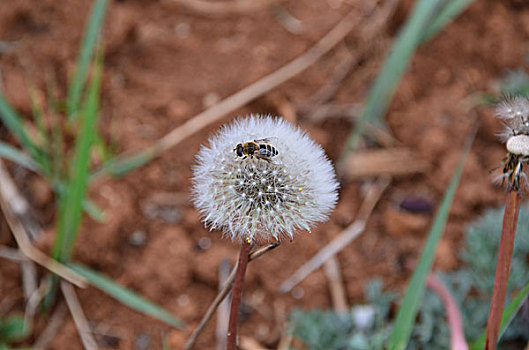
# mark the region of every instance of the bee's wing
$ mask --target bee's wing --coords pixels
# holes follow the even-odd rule
[[[258,143],[271,143],[275,141],[276,140],[278,140],[278,137],[265,137],[267,138],[257,139],[253,140]]]

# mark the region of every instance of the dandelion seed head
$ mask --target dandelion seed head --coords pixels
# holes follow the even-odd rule
[[[527,118],[529,115],[529,101],[527,98],[520,96],[516,96],[514,97],[506,98],[499,103],[496,107],[496,114],[499,118],[503,119],[508,120],[519,118]]]
[[[196,157],[196,163],[193,168],[192,190],[193,202],[204,218],[205,223],[212,229],[222,229],[225,235],[236,241],[242,242],[248,239],[252,241],[263,242],[286,238],[291,240],[296,230],[309,228],[320,222],[325,221],[336,204],[338,185],[333,167],[320,146],[298,128],[280,118],[262,117],[257,115],[239,119],[223,127],[218,134],[210,138],[208,146],[203,146]],[[232,151],[237,144],[267,138],[279,153],[268,161],[256,158],[244,159]]]

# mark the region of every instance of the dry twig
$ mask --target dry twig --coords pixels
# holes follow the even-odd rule
[[[349,180],[353,179],[371,177],[383,175],[392,176],[399,176],[425,172],[429,169],[430,165],[427,161],[421,159],[413,152],[409,148],[395,147],[393,148],[375,149],[356,152],[351,152],[343,162],[342,172],[345,179]]]
[[[201,15],[212,16],[221,16],[237,14],[242,14],[265,9],[281,0],[263,0],[241,1],[216,1],[194,0],[170,0],[173,2],[197,13]]]
[[[3,259],[11,260],[16,262],[20,262],[27,261],[27,258],[17,249],[4,246],[0,246],[0,258],[5,258]]]
[[[220,304],[218,308],[217,320],[216,337],[216,350],[224,350],[226,347],[226,336],[228,329],[229,305],[228,300],[224,299]],[[222,290],[226,284],[231,270],[230,262],[226,259],[221,261],[219,268],[219,292],[222,292]]]
[[[333,256],[327,260],[324,264],[324,270],[328,281],[328,285],[331,293],[331,297],[334,311],[339,314],[344,314],[348,312],[348,308],[343,280],[340,269],[340,265],[336,256]]]
[[[376,182],[369,190],[367,195],[358,214],[358,218],[333,240],[319,251],[316,255],[304,264],[287,279],[283,282],[279,288],[279,292],[283,294],[288,293],[294,287],[303,280],[311,273],[320,267],[329,259],[339,252],[360,234],[365,230],[366,222],[379,199],[384,191],[390,183],[389,179],[383,177]]]
[[[88,350],[98,349],[97,343],[92,334],[87,320],[81,306],[74,289],[72,285],[65,281],[61,281],[60,285],[62,293],[65,299],[75,324],[78,332],[81,338],[84,348]]]
[[[32,245],[28,236],[28,232],[13,211],[12,206],[17,206],[21,204],[21,197],[18,193],[16,186],[3,165],[0,159],[0,206],[3,212],[7,222],[19,247],[21,252],[29,259],[42,266],[66,280],[74,284],[79,287],[86,287],[86,280],[78,274],[64,265],[52,259]]]
[[[301,107],[301,113],[308,113],[308,118],[319,110],[314,106],[319,106],[329,101],[339,88],[341,84],[351,71],[354,68],[364,59],[369,56],[376,47],[378,37],[380,37],[389,19],[394,12],[398,3],[398,0],[391,0],[386,2],[385,6],[381,7],[369,21],[367,21],[365,26],[362,26],[359,35],[362,45],[358,46],[355,51],[351,52],[341,63],[335,70],[333,75],[327,84],[323,86],[305,103]]]
[[[46,292],[47,284],[46,282],[42,282],[39,288],[35,290],[27,300],[24,316],[24,322],[26,326],[33,323],[33,319],[35,315],[37,309],[40,303]]]
[[[58,332],[61,327],[66,315],[67,311],[66,305],[62,301],[52,315],[50,319],[47,323],[46,327],[32,347],[36,350],[39,350],[48,348],[48,345]]]
[[[166,151],[207,126],[219,120],[227,114],[245,105],[260,96],[270,91],[305,70],[336,46],[347,35],[354,29],[361,27],[370,21],[376,9],[375,5],[369,7],[367,13],[357,14],[355,10],[350,11],[340,22],[312,47],[305,53],[272,73],[262,78],[223,100],[217,104],[193,117],[164,136],[155,143],[141,151],[134,154],[137,156],[142,156],[148,159],[154,158]],[[98,175],[102,175],[105,169],[98,171]],[[125,153],[119,158],[126,159]]]
[[[188,339],[185,345],[185,350],[189,350],[193,349],[197,339],[200,334],[211,318],[221,302],[227,296],[230,291],[234,281],[237,269],[237,263],[232,270],[229,276],[226,281],[223,289],[219,292],[214,300],[202,318],[199,324]],[[275,248],[279,245],[279,243],[275,243],[259,249],[249,255],[248,263],[256,259],[262,255]]]

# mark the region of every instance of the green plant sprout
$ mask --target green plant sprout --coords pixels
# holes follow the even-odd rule
[[[75,243],[81,224],[84,211],[98,221],[104,220],[102,211],[86,197],[90,174],[95,165],[93,159],[97,157],[100,162],[105,162],[111,152],[98,131],[101,79],[103,67],[103,53],[99,38],[107,7],[108,0],[95,0],[83,38],[73,77],[68,86],[66,101],[60,101],[56,96],[55,87],[49,83],[46,109],[37,101],[35,92],[30,88],[30,93],[33,115],[33,128],[37,132],[29,133],[24,120],[0,94],[0,119],[23,150],[19,150],[8,143],[0,142],[0,156],[39,174],[45,178],[56,193],[57,210],[57,221],[51,257],[73,268],[93,285],[115,298],[122,303],[138,311],[167,323],[174,327],[181,327],[182,323],[171,314],[140,296],[109,279],[88,268],[71,263]],[[58,281],[57,275],[50,275],[48,291],[42,303],[45,309],[51,306],[55,298]]]
[[[367,124],[382,125],[384,116],[399,82],[419,45],[428,41],[463,11],[473,0],[455,0],[439,2],[439,1],[422,0],[418,1],[394,43],[370,91],[355,128],[350,132],[339,162],[343,161],[347,154],[356,148]]]
[[[0,350],[7,350],[12,348],[13,343],[21,342],[29,336],[31,332],[30,326],[24,321],[24,317],[20,315],[11,315],[4,318],[0,318]]]

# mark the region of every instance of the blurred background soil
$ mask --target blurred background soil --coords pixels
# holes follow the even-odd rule
[[[402,80],[387,115],[387,126],[399,144],[428,165],[419,173],[394,177],[368,222],[367,230],[338,255],[348,303],[362,302],[364,285],[374,277],[382,277],[385,288],[402,291],[411,272],[403,264],[419,255],[431,220],[454,171],[461,152],[476,123],[480,125],[458,189],[446,229],[436,256],[435,268],[449,271],[459,265],[457,253],[465,225],[488,207],[501,204],[503,191],[492,184],[488,171],[498,166],[505,152],[495,135],[500,126],[488,107],[472,108],[475,94],[495,91],[495,81],[508,69],[525,68],[529,44],[529,7],[524,2],[477,0],[466,12],[418,51]],[[106,222],[99,224],[86,217],[77,242],[74,260],[82,262],[146,296],[184,320],[188,328],[180,331],[130,310],[92,287],[78,291],[82,306],[95,331],[101,349],[159,349],[164,335],[174,349],[180,349],[218,291],[218,269],[224,258],[234,263],[239,246],[204,228],[189,199],[191,166],[199,147],[222,124],[239,115],[254,113],[282,115],[301,126],[325,148],[330,158],[336,162],[353,124],[344,113],[318,118],[310,117],[312,95],[329,82],[335,71],[351,53],[368,44],[356,31],[303,73],[177,145],[151,163],[121,178],[103,181],[91,186],[90,197],[105,210]],[[196,114],[303,54],[354,8],[361,17],[370,0],[280,1],[280,5],[240,14],[208,15],[171,1],[120,0],[110,2],[104,30],[104,70],[102,96],[101,132],[119,146],[119,151],[137,150],[149,145]],[[30,118],[29,82],[43,95],[48,81],[55,81],[63,94],[74,65],[91,2],[87,0],[0,1],[0,41],[7,44],[0,51],[1,87],[9,102],[24,115]],[[327,279],[322,269],[312,274],[291,293],[282,296],[276,291],[282,281],[353,221],[364,196],[364,186],[370,178],[341,182],[340,201],[329,222],[318,226],[311,234],[304,232],[249,265],[243,300],[245,307],[239,333],[269,347],[276,347],[284,328],[289,311],[296,307],[323,308],[332,307]],[[401,1],[372,44],[373,48],[351,70],[329,102],[335,106],[363,102],[396,33],[405,20],[414,2]],[[9,169],[47,231],[39,244],[46,252],[51,245],[55,219],[53,195],[42,179],[13,165]],[[0,261],[0,312],[15,310],[23,305],[19,268],[13,261]],[[76,349],[82,347],[73,322],[68,315],[52,343],[54,349]],[[199,339],[197,349],[212,349],[215,342],[214,319]],[[418,199],[432,209],[422,213],[402,209],[402,200]],[[15,246],[6,223],[0,220],[0,243]],[[44,327],[44,318],[37,326],[36,333]],[[2,127],[0,137],[10,139]]]

